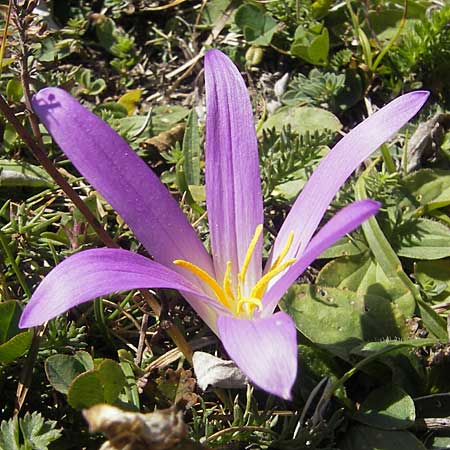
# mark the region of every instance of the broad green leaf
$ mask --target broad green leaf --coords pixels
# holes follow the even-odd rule
[[[76,376],[73,380],[68,389],[67,396],[68,401],[71,406],[76,409],[80,409],[92,406],[99,403],[114,403],[117,399],[120,393],[126,384],[125,376],[119,364],[113,360],[105,359],[99,362],[98,366],[94,369]]]
[[[412,399],[404,390],[397,386],[392,385],[390,386],[384,386],[373,391],[369,395],[362,403],[358,411],[352,416],[356,420],[370,426],[387,430],[401,430],[409,428],[414,424],[415,416],[415,407]]]
[[[446,450],[450,449],[450,437],[438,436],[431,436],[429,440],[427,440],[427,449],[430,450]]]
[[[426,448],[420,440],[416,438],[413,434],[407,431],[395,431],[381,430],[363,425],[353,425],[347,430],[343,439],[339,444],[339,450],[426,450]]]
[[[308,132],[312,134],[317,131],[322,132],[325,130],[337,131],[341,129],[342,125],[336,116],[330,112],[320,108],[308,106],[300,107],[283,107],[279,109],[264,122],[263,129],[268,130],[275,128],[275,130],[280,132],[285,127],[290,126],[292,131],[301,134]]]
[[[48,358],[45,363],[45,371],[48,379],[53,388],[59,392],[67,394],[71,383],[77,376],[93,368],[93,362],[91,356],[86,352],[80,351],[74,356],[59,354],[53,355]]]
[[[32,329],[27,331],[23,332],[16,335],[7,341],[0,345],[0,363],[6,364],[14,362],[16,360],[27,352],[31,344],[33,337],[33,333]]]
[[[215,25],[220,18],[225,12],[231,4],[232,0],[209,0],[206,4],[202,16],[202,25],[210,27]]]
[[[269,45],[274,35],[278,28],[278,22],[269,14],[265,13],[263,9],[256,5],[250,4],[244,4],[236,11],[235,18],[235,23],[243,32],[247,42],[257,45],[265,46]]]
[[[433,297],[433,301],[442,302],[450,295],[450,260],[437,260],[433,261],[419,261],[414,264],[414,277],[428,296]]]
[[[98,372],[94,371],[89,371],[79,375],[74,379],[69,388],[67,395],[67,402],[75,409],[80,409],[87,408],[96,404],[103,403],[105,402],[103,387]]]
[[[411,317],[415,310],[416,306],[416,302],[419,303],[421,299],[419,291],[402,268],[401,262],[389,243],[379,225],[375,217],[371,217],[363,223],[361,227],[367,242],[376,262],[381,268],[392,286],[398,286],[398,290],[403,292],[402,302],[397,302],[402,312],[407,318]],[[365,183],[368,175],[374,167],[372,163],[359,178],[355,185],[355,195],[357,200],[362,200],[367,199]],[[438,329],[437,331],[441,333],[444,330]]]
[[[188,109],[182,106],[178,105],[160,105],[156,106],[152,109],[151,124],[151,129],[153,134],[156,135],[164,131],[167,131],[173,127],[173,126],[182,121],[185,120],[189,113]]]
[[[409,201],[414,208],[427,208],[431,211],[436,206],[440,207],[440,205],[450,204],[450,171],[446,170],[432,169],[421,169],[404,178],[403,183],[405,188],[409,195],[405,201],[406,205]]]
[[[124,95],[123,95],[119,98],[118,103],[126,108],[127,112],[130,117],[135,111],[137,105],[141,98],[142,93],[142,89],[135,89],[127,91]]]
[[[422,260],[432,260],[444,258],[450,256],[450,229],[444,224],[425,218],[420,218],[416,220],[411,220],[404,224],[400,228],[396,233],[396,248],[398,256]]]
[[[404,326],[405,321],[401,313],[401,306],[406,302],[410,301],[410,293],[402,289],[402,285],[394,284],[387,278],[384,272],[371,256],[367,252],[359,255],[339,258],[331,261],[324,266],[320,272],[316,280],[316,285],[331,287],[335,287],[352,291],[362,295],[366,293],[386,297],[393,301],[399,308],[395,311],[396,315],[400,315],[398,322],[399,326],[402,331],[401,335],[408,334]]]
[[[17,78],[13,78],[8,81],[6,88],[6,94],[9,101],[15,102],[19,102],[21,99],[23,95],[23,87],[21,81]]]
[[[103,389],[104,401],[108,403],[113,403],[117,398],[122,390],[125,386],[126,382],[125,376],[119,363],[109,359],[104,359],[106,360],[102,361],[96,370],[102,383]]]
[[[96,106],[93,110],[96,114],[100,115],[101,118],[106,119],[106,118],[110,119],[111,117],[117,119],[125,118],[128,116],[128,112],[126,108],[122,105],[116,102],[106,102]]]
[[[20,187],[43,188],[53,187],[54,183],[50,176],[41,168],[23,161],[0,159],[0,187]]]
[[[311,7],[312,13],[314,18],[321,18],[327,14],[330,8],[333,4],[333,0],[316,0],[312,3]]]
[[[445,343],[448,339],[447,327],[445,319],[437,314],[421,297],[418,289],[403,270],[401,262],[383,233],[376,219],[377,218],[371,217],[362,224],[362,229],[369,246],[377,262],[392,285],[397,286],[399,290],[405,292],[402,303],[397,302],[402,312],[408,319],[414,312],[416,304],[419,308],[421,317],[426,327],[432,334]],[[365,186],[365,179],[367,175],[374,166],[370,166],[359,178],[355,186],[356,199],[361,200],[367,198]]]
[[[290,53],[294,56],[300,57],[311,64],[320,65],[324,65],[327,63],[330,44],[328,29],[320,24],[315,24],[306,29],[303,25],[298,26],[295,33],[293,42],[290,49]]]
[[[112,48],[116,43],[117,39],[115,34],[117,33],[116,28],[115,22],[109,18],[103,17],[102,20],[97,21],[95,28],[98,40],[100,44],[104,49],[113,54],[114,53]]]
[[[184,157],[184,161],[183,164],[186,183],[189,185],[200,185],[200,135],[198,123],[198,118],[194,108],[192,109],[188,117],[182,145],[182,149]]]
[[[359,255],[367,250],[366,244],[360,240],[351,239],[347,236],[342,238],[333,245],[327,249],[320,255],[319,259],[331,259],[343,257],[354,256]]]
[[[20,304],[16,301],[12,300],[11,301],[1,302],[0,305],[0,344],[4,343],[19,333],[18,323],[20,318],[21,312]]]
[[[346,290],[334,288],[324,288],[308,285],[298,285],[291,288],[280,305],[294,320],[299,331],[314,343],[340,357],[348,360],[350,351],[363,342],[383,339],[400,337],[400,332],[397,326],[393,306],[387,298],[374,295],[359,294]]]

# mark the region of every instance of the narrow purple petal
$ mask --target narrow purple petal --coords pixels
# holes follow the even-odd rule
[[[296,329],[293,321],[285,312],[279,312],[266,318],[249,320],[236,318],[228,316],[219,316],[218,321],[219,336],[228,354],[255,385],[268,392],[288,400],[292,398],[291,391],[297,375],[297,348]]]
[[[235,283],[237,271],[241,268],[250,242],[258,225],[263,223],[263,210],[259,168],[259,160],[254,122],[251,104],[245,84],[238,70],[227,56],[216,50],[209,50],[205,57],[205,73],[207,112],[206,131],[206,197],[213,259],[217,278],[222,280],[228,260],[233,263],[233,277]],[[247,286],[253,286],[260,277],[262,264],[261,257],[262,240],[257,245],[247,273]]]
[[[271,314],[284,294],[310,264],[328,248],[344,236],[357,228],[366,220],[378,212],[381,205],[377,202],[372,200],[361,200],[353,203],[345,207],[335,214],[321,229],[312,239],[302,256],[270,287],[263,300],[264,307],[261,316],[265,317]]]
[[[152,256],[158,261],[168,266],[176,259],[188,259],[213,274],[211,260],[200,240],[175,201],[153,172],[119,135],[97,116],[80,105],[69,93],[57,88],[47,88],[40,91],[33,99],[33,109],[63,151],[82,175],[96,188],[123,218]]]
[[[404,95],[394,100],[361,123],[339,141],[320,163],[298,197],[284,223],[275,241],[272,253],[272,258],[276,258],[284,247],[286,243],[290,232],[295,232],[294,240],[287,257],[297,257],[306,248],[332,199],[342,185],[357,167],[416,114],[427,100],[429,93],[425,91],[416,91]]]
[[[54,268],[44,279],[37,288],[23,312],[19,326],[25,328],[39,325],[65,312],[75,306],[93,299],[119,291],[141,288],[169,288],[176,289],[195,297],[203,299],[204,314],[213,309],[204,302],[208,302],[204,295],[184,277],[170,269],[143,256],[125,250],[113,249],[94,249],[78,253],[68,258]]]

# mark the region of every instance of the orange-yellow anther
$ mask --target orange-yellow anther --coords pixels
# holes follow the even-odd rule
[[[256,284],[253,288],[249,297],[262,299],[264,295],[268,285],[271,280],[296,261],[296,259],[291,259],[276,267],[272,267]]]
[[[209,273],[195,265],[185,260],[175,260],[174,264],[182,267],[192,273],[210,287],[219,302],[237,316],[244,316],[251,318],[256,308],[261,311],[263,307],[262,300],[270,281],[295,262],[295,259],[289,259],[283,263],[282,261],[286,256],[293,242],[294,233],[290,232],[285,246],[269,270],[253,287],[249,295],[244,297],[243,293],[248,292],[245,285],[246,275],[257,244],[262,235],[263,227],[261,224],[256,227],[255,233],[250,243],[240,271],[237,276],[237,286],[233,287],[232,268],[232,262],[227,260],[226,269],[221,286]]]
[[[263,225],[261,224],[256,227],[254,235],[250,243],[242,266],[238,276],[240,284],[244,284],[247,271],[257,243],[262,233],[263,229]]]
[[[277,267],[280,263],[286,256],[292,244],[294,236],[294,233],[291,231],[288,236],[287,242],[279,255],[274,262],[271,267],[271,270]]]
[[[210,276],[207,272],[195,265],[187,261],[183,260],[174,260],[173,263],[186,269],[193,273],[196,276],[207,284],[213,291],[220,303],[222,303],[226,308],[231,308],[231,305],[227,298],[222,289],[215,279]]]

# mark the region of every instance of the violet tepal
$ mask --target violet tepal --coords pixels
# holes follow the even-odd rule
[[[33,99],[34,110],[63,151],[79,171],[121,215],[151,255],[153,260],[125,250],[113,249],[97,249],[82,251],[66,259],[51,271],[40,284],[23,312],[20,327],[36,326],[82,303],[114,292],[139,288],[176,288],[221,340],[229,355],[254,384],[270,393],[289,400],[297,372],[297,345],[295,324],[285,312],[274,312],[281,297],[300,275],[324,250],[378,211],[380,204],[371,200],[355,202],[341,210],[316,232],[326,210],[339,188],[358,166],[417,113],[428,97],[428,92],[416,91],[399,97],[353,129],[324,157],[295,202],[276,239],[265,268],[262,259],[263,227],[263,204],[260,182],[257,142],[250,100],[243,79],[229,58],[219,51],[211,49],[205,56],[207,118],[206,123],[206,199],[210,232],[211,256],[207,251],[176,202],[158,178],[117,133],[63,90],[56,88],[44,88]]]

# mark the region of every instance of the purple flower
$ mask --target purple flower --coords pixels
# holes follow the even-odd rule
[[[33,100],[34,110],[61,148],[79,171],[99,191],[124,219],[155,260],[119,249],[97,249],[80,252],[68,258],[51,271],[36,290],[21,316],[20,327],[36,326],[84,302],[118,291],[140,288],[170,288],[179,290],[200,316],[219,337],[229,355],[254,384],[271,393],[289,400],[297,371],[297,346],[295,324],[285,312],[274,312],[280,298],[299,276],[324,250],[378,211],[379,204],[371,200],[356,202],[342,209],[315,234],[317,228],[334,195],[358,165],[416,114],[428,97],[427,92],[412,92],[395,100],[363,122],[341,140],[320,163],[296,201],[277,237],[264,271],[262,267],[262,234],[263,212],[257,145],[251,105],[243,79],[228,57],[216,50],[210,50],[205,57],[207,112],[206,135],[206,191],[212,255],[210,256],[175,201],[156,176],[117,133],[63,90],[51,87],[40,91]]]

